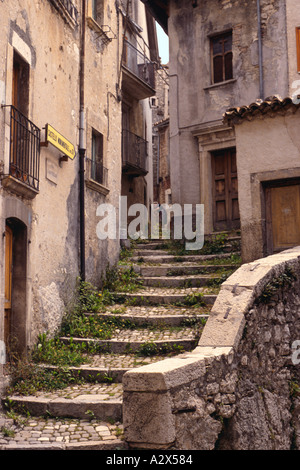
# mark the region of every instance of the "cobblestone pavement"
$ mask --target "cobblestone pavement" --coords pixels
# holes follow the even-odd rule
[[[109,309],[101,315],[110,314],[116,314],[114,315],[122,314],[123,317],[132,316],[141,316],[148,317],[153,315],[157,316],[184,315],[192,316],[193,315],[208,314],[210,310],[208,306],[206,307],[196,307],[198,308],[190,307],[179,307],[172,305],[146,306],[128,306],[125,308],[121,305],[116,304],[113,308]]]
[[[123,427],[121,423],[109,423],[98,420],[90,420],[59,418],[61,419],[47,418],[49,419],[19,416],[15,420],[9,417],[0,411],[0,450],[5,450],[11,448],[32,448],[36,449],[43,448],[63,449],[78,448],[118,449],[124,447],[122,439]]]

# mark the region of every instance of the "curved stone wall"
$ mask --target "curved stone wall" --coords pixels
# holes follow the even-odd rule
[[[194,450],[225,449],[239,450],[272,449],[300,449],[300,427],[297,420],[300,410],[299,392],[300,376],[298,364],[300,357],[300,318],[300,246],[292,249],[241,266],[222,286],[198,345],[194,351],[127,372],[123,377],[124,393],[123,418],[126,440],[131,447],[138,448]]]

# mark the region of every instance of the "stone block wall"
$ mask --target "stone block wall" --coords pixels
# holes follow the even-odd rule
[[[299,403],[299,387],[300,373],[297,347],[300,336],[300,246],[242,266],[223,284],[197,347],[194,351],[131,371],[125,374],[123,381],[124,389],[124,416],[125,438],[131,447],[146,449],[211,450],[215,449],[246,450],[287,450],[300,448]]]

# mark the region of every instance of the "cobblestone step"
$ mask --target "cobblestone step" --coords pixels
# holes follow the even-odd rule
[[[171,304],[180,304],[184,305],[187,299],[187,296],[192,296],[196,294],[202,294],[202,299],[206,304],[211,305],[215,302],[216,296],[217,294],[211,292],[206,289],[202,288],[164,288],[146,287],[137,291],[139,292],[125,294],[129,303],[137,305],[148,305]]]
[[[161,330],[157,329],[151,330],[147,329],[125,330],[118,330],[115,336],[110,339],[101,339],[89,338],[63,337],[59,338],[65,343],[69,343],[72,339],[73,343],[88,343],[96,347],[103,352],[110,352],[114,354],[135,353],[142,350],[143,346],[146,344],[151,343],[159,348],[163,347],[170,350],[178,347],[187,351],[191,350],[196,346],[198,339],[194,328],[184,328],[174,329],[176,330],[163,329]]]
[[[179,326],[190,321],[204,321],[209,317],[210,306],[194,308],[178,307],[171,305],[167,305],[163,306],[156,306],[152,307],[146,306],[126,307],[125,312],[122,306],[118,306],[114,309],[105,313],[97,314],[104,319],[120,317],[133,323],[138,326],[144,325],[155,326],[155,325],[162,326]]]
[[[85,418],[80,420],[67,418],[49,418],[38,417],[20,418],[16,421],[0,411],[0,429],[3,431],[0,434],[0,450],[119,450],[128,448],[122,439],[119,436],[123,429],[121,422],[109,422],[100,420]]]
[[[159,265],[155,266],[151,266],[135,264],[131,266],[127,265],[120,266],[119,269],[128,269],[132,267],[136,273],[146,277],[167,276],[202,274],[207,273],[205,274],[215,273],[219,271],[233,270],[238,268],[238,265],[231,264],[213,265],[200,265],[193,263],[186,262],[184,263],[178,263]]]
[[[85,383],[87,384],[71,386],[54,392],[37,392],[33,395],[28,396],[16,395],[11,395],[9,398],[15,407],[24,409],[33,416],[71,417],[70,418],[86,419],[90,415],[97,419],[105,420],[122,421],[122,394],[123,390],[121,384],[97,384]]]
[[[230,258],[232,254],[240,255],[240,252],[234,251],[235,252],[228,253],[204,255],[186,255],[182,256],[149,254],[148,256],[133,256],[129,257],[128,261],[134,263],[143,261],[145,263],[161,264],[162,263],[172,263],[195,262],[200,263],[207,260],[219,259],[226,259]]]
[[[153,287],[171,287],[169,288],[178,287],[200,287],[207,286],[211,282],[219,280],[219,276],[206,275],[202,275],[192,274],[194,275],[176,276],[145,276],[141,277],[144,286]]]

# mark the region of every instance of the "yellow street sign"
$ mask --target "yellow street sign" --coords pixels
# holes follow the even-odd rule
[[[50,143],[58,149],[65,155],[69,157],[72,161],[75,157],[75,148],[73,144],[64,137],[50,125],[46,123],[46,142]]]

